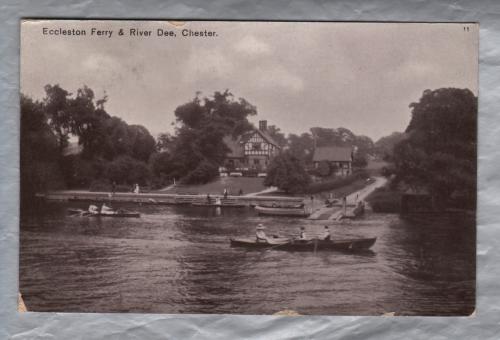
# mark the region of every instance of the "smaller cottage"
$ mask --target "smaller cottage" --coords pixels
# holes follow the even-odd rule
[[[345,176],[352,173],[353,149],[350,147],[325,146],[323,147],[316,147],[314,151],[313,160],[313,165],[315,169],[318,169],[321,162],[328,162],[332,168],[336,170],[335,172],[336,174]]]

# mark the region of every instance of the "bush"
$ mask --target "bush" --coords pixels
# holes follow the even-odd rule
[[[365,199],[371,206],[374,212],[381,213],[399,213],[401,209],[401,198],[402,194],[398,191],[392,190],[388,186],[378,188]]]
[[[287,193],[302,193],[311,181],[309,174],[307,173],[301,160],[290,154],[285,152],[275,157],[271,162],[269,166],[266,179],[264,181],[264,186],[275,186]]]
[[[92,181],[90,185],[89,191],[94,192],[111,192],[113,191],[113,187],[112,182],[107,179],[97,179]],[[115,192],[132,192],[133,190],[133,185],[119,184],[115,186]]]
[[[146,163],[135,159],[129,156],[121,156],[109,163],[106,173],[106,177],[110,182],[114,182],[118,184],[125,184],[132,185],[136,183],[140,184],[142,186],[146,185],[150,177],[149,169]]]
[[[218,166],[211,162],[204,160],[192,171],[185,176],[182,180],[182,183],[187,184],[203,184],[209,182],[218,176],[219,172],[218,171]]]

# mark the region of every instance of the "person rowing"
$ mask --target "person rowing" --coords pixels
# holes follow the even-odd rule
[[[115,213],[111,207],[106,206],[106,205],[104,202],[101,208],[101,214],[105,215],[106,214],[113,214]]]
[[[330,231],[328,226],[324,226],[324,230],[322,235],[321,238],[323,240],[327,240],[327,241],[331,240],[331,236]]]
[[[305,227],[302,226],[300,229],[299,236],[298,240],[310,240],[307,237],[307,236],[305,232]]]
[[[268,238],[264,230],[266,229],[264,225],[262,224],[258,224],[258,225],[256,228],[256,242],[262,242],[269,243]]]
[[[90,204],[88,209],[88,213],[93,214],[98,214],[99,212],[99,211],[98,207],[92,204]]]

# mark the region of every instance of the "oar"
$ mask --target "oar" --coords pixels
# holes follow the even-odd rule
[[[275,249],[281,246],[287,245],[292,243],[294,239],[290,239],[288,242],[276,245],[266,249],[266,250],[270,250]]]

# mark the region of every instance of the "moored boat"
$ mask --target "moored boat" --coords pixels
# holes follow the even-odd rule
[[[221,204],[203,203],[193,203],[190,205],[194,206],[207,207],[214,207],[233,208],[243,208],[247,206],[243,204],[227,204],[223,203]]]
[[[105,213],[93,213],[85,210],[79,209],[68,209],[68,213],[75,216],[88,217],[128,217],[132,218],[136,217],[140,217],[140,213],[136,212],[132,212],[119,209],[119,210],[107,212]]]
[[[313,239],[309,240],[289,239],[280,238],[276,239],[270,239],[270,242],[259,242],[254,238],[247,237],[249,238],[231,238],[230,241],[232,247],[242,247],[250,249],[269,249],[289,251],[320,251],[324,250],[329,251],[354,251],[367,250],[375,244],[376,238],[343,239],[333,240],[323,240]]]
[[[311,213],[307,212],[305,208],[293,208],[267,207],[258,205],[254,207],[256,208],[255,209],[260,215],[279,216],[303,217],[308,217]]]

